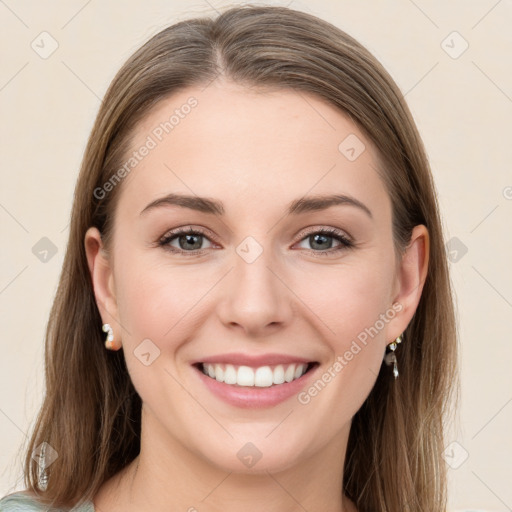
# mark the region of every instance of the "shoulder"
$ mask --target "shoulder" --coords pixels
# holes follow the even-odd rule
[[[17,492],[4,496],[0,501],[0,512],[10,512],[33,511],[42,511],[46,508],[37,502],[29,493],[24,491],[22,492]]]
[[[60,512],[55,509],[50,509],[45,505],[37,501],[34,496],[26,491],[19,491],[7,495],[0,499],[0,512]],[[95,512],[92,502],[87,502],[70,510],[70,512]]]

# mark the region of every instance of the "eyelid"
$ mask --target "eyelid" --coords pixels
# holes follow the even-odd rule
[[[312,249],[301,249],[317,255],[322,255],[326,256],[338,253],[340,251],[352,248],[356,245],[352,237],[347,233],[341,229],[330,226],[313,225],[302,229],[297,236],[297,240],[293,245],[300,243],[309,235],[314,234],[324,234],[338,239],[340,246],[336,248],[332,248],[325,250],[316,251]],[[170,246],[169,243],[174,238],[188,234],[196,235],[200,235],[208,239],[213,243],[220,245],[217,237],[208,230],[198,226],[188,225],[168,230],[157,242],[158,245],[172,252],[180,254],[187,254],[191,256],[204,254],[210,248],[187,251]]]
[[[198,226],[192,225],[187,225],[169,230],[165,234],[159,238],[159,243],[173,237],[178,236],[189,234],[198,234],[202,235],[207,238],[209,238],[214,242],[220,245],[220,242],[218,241],[218,237],[208,230],[204,228]]]
[[[345,231],[341,229],[330,226],[313,225],[315,226],[310,226],[300,231],[297,236],[298,237],[298,241],[302,241],[303,238],[311,234],[323,232],[332,235],[336,235],[342,238],[345,238],[349,243],[355,243],[352,237]]]

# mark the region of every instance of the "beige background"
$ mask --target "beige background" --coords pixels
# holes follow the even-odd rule
[[[512,4],[508,1],[411,1],[288,0],[274,3],[313,13],[339,26],[368,47],[390,72],[406,96],[429,153],[444,219],[446,241],[460,249],[452,254],[451,270],[458,299],[462,373],[462,398],[458,424],[452,429],[447,446],[447,460],[450,464],[450,510],[469,508],[503,511],[512,509],[511,465],[512,451],[512,343],[509,324],[512,317],[512,172],[512,148],[510,121],[512,114]],[[135,49],[164,26],[194,15],[211,14],[226,3],[210,0],[101,2],[97,0],[24,1],[0,0],[0,35],[2,54],[0,73],[1,165],[0,214],[2,249],[0,292],[2,356],[0,364],[0,496],[22,487],[19,447],[25,440],[43,395],[43,334],[63,259],[72,194],[84,147],[102,96],[118,68]],[[31,250],[43,236],[51,240],[58,252],[44,264]],[[45,50],[51,49],[49,36],[38,37],[45,30],[58,44],[56,51],[45,60],[32,48],[45,37]]]

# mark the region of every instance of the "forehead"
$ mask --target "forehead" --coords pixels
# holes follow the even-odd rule
[[[172,191],[220,198],[228,204],[229,200],[256,208],[270,201],[278,207],[304,195],[340,192],[353,195],[381,210],[389,210],[389,199],[377,171],[380,165],[375,147],[363,134],[355,123],[341,111],[315,95],[289,90],[271,90],[253,89],[230,83],[213,82],[207,87],[192,87],[181,90],[160,102],[136,127],[130,151],[125,160],[133,163],[123,185],[121,200],[140,212],[146,203]]]

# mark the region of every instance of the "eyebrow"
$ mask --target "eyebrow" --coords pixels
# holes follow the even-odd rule
[[[333,194],[329,195],[322,195],[306,196],[291,202],[288,206],[287,214],[293,214],[295,215],[308,212],[319,211],[335,206],[342,205],[349,205],[358,208],[363,211],[371,218],[373,218],[372,212],[365,204],[355,198],[348,195],[340,194]],[[165,206],[177,206],[194,210],[209,214],[222,216],[225,210],[222,202],[211,198],[192,195],[170,193],[149,203],[141,212],[141,215],[155,208]]]

